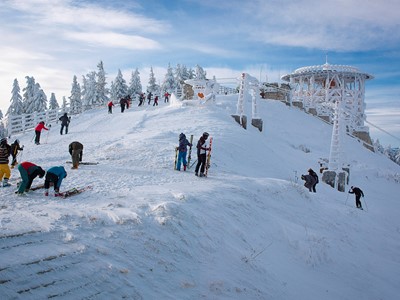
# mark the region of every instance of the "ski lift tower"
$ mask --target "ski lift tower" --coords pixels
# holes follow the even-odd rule
[[[262,131],[263,124],[262,119],[258,116],[257,100],[259,97],[260,89],[258,80],[246,73],[242,73],[239,79],[240,83],[239,86],[239,94],[238,98],[236,114],[231,116],[245,129],[247,128],[247,117],[245,114],[245,104],[247,96],[250,94],[252,98],[252,120],[251,124],[255,127]]]

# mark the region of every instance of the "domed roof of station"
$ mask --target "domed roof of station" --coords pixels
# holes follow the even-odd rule
[[[347,76],[351,77],[355,75],[363,76],[367,80],[373,79],[375,77],[370,74],[363,72],[361,72],[358,68],[350,66],[344,65],[333,65],[326,62],[325,64],[321,65],[309,66],[303,67],[296,69],[293,73],[284,75],[280,78],[283,80],[289,82],[290,78],[294,78],[299,77],[305,75],[319,75],[322,77],[326,77],[326,75],[335,73],[339,73],[343,76]]]

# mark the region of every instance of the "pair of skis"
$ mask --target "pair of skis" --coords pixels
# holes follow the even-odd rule
[[[81,193],[87,190],[91,190],[93,187],[89,185],[90,186],[80,187],[75,187],[59,193],[61,198],[67,198]],[[35,190],[42,189],[44,188],[44,184],[40,184],[36,186],[30,188],[30,190],[34,191]]]
[[[187,164],[187,167],[190,168],[191,154],[192,150],[193,136],[192,134],[190,137],[190,143],[191,147],[190,145],[189,149]],[[177,164],[179,152],[179,147],[175,147],[175,155],[174,166],[174,170],[177,170]]]

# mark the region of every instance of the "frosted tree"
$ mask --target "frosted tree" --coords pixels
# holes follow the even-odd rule
[[[397,150],[395,154],[394,161],[398,164],[400,165],[400,148],[397,148]]]
[[[65,96],[63,96],[62,106],[61,106],[64,112],[66,110],[67,106],[68,105],[67,100]]]
[[[101,60],[97,66],[98,68],[96,86],[96,99],[94,103],[96,105],[100,105],[100,106],[105,104],[108,103],[109,99],[108,95],[109,93],[108,89],[106,87],[106,74],[104,70],[103,63]]]
[[[198,80],[205,80],[206,78],[206,73],[202,67],[198,65],[196,65],[195,70],[195,78]]]
[[[195,71],[191,68],[189,68],[188,73],[187,71],[188,77],[187,79],[194,79],[195,77]]]
[[[130,82],[128,89],[128,92],[132,99],[134,99],[136,95],[142,93],[142,87],[140,78],[140,74],[137,68],[136,68],[134,72],[132,72]]]
[[[114,101],[117,99],[115,86],[114,81],[111,82],[110,93],[110,98],[113,102]]]
[[[84,94],[83,95],[82,102],[82,106],[84,110],[87,110],[92,108],[96,102],[97,97],[96,92],[96,71],[95,73],[94,71],[87,74],[85,79],[83,83]]]
[[[73,81],[71,91],[71,96],[69,97],[70,103],[70,113],[73,114],[77,114],[81,112],[82,110],[82,95],[80,86],[77,80],[77,76],[75,75],[74,74]]]
[[[115,99],[119,101],[122,98],[126,97],[128,94],[128,87],[120,69],[119,68],[118,73],[115,79],[113,87],[113,91]]]
[[[176,84],[172,68],[171,67],[169,63],[168,65],[167,72],[164,78],[161,89],[164,93],[167,92],[171,94],[171,93],[175,91]]]
[[[374,150],[377,152],[384,153],[384,148],[380,143],[379,139],[377,139],[377,140],[373,142]]]
[[[26,86],[23,90],[23,112],[26,113],[31,113],[34,111],[29,109],[33,109],[33,104],[35,93],[35,81],[34,77],[31,77],[27,76],[25,77],[27,82]]]
[[[11,103],[7,111],[6,115],[20,115],[24,113],[24,108],[22,100],[22,96],[20,94],[20,89],[19,84],[17,79],[14,79],[12,91],[11,90],[12,95],[10,101]]]
[[[47,108],[47,97],[43,90],[41,88],[39,83],[34,83],[34,80],[32,76],[28,81],[28,85],[24,97],[26,96],[25,109],[25,113],[42,112],[46,110]],[[32,95],[29,94],[32,93]]]
[[[150,91],[153,95],[158,94],[159,94],[160,89],[159,85],[156,84],[156,79],[153,70],[153,68],[151,67],[149,76],[149,80],[147,88],[147,92],[149,93]]]
[[[0,138],[3,138],[7,136],[6,130],[3,123],[2,118],[3,120],[3,114],[0,108]]]
[[[51,110],[58,109],[59,107],[59,105],[57,101],[54,93],[51,93],[50,99],[49,102],[49,109]]]

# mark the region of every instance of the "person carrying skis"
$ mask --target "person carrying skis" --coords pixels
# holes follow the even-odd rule
[[[16,193],[20,195],[24,194],[24,192],[28,192],[31,187],[33,180],[38,176],[40,177],[38,178],[43,178],[45,174],[45,171],[39,166],[33,163],[25,161],[25,162],[20,163],[17,168],[20,173],[21,178],[22,180]]]
[[[112,114],[112,108],[114,105],[112,101],[113,100],[109,101],[108,106],[107,104],[108,108],[108,113],[111,114]]]
[[[205,131],[198,141],[197,146],[197,151],[198,161],[195,170],[195,176],[205,177],[204,172],[206,164],[206,151],[209,151],[210,149],[207,144],[207,140],[209,136],[210,135],[206,132]],[[198,173],[199,171],[200,169],[200,174]]]
[[[2,181],[2,186],[5,187],[11,186],[8,182],[9,179],[11,175],[11,171],[9,165],[9,157],[11,153],[11,147],[7,142],[7,138],[2,138],[0,141],[0,181]]]
[[[40,144],[40,140],[41,132],[44,128],[44,130],[48,130],[50,129],[45,127],[45,123],[46,122],[42,121],[40,122],[39,122],[37,126],[35,128],[35,144],[38,145]]]
[[[23,151],[23,147],[24,146],[20,147],[20,143],[18,139],[16,139],[11,145],[11,152],[12,160],[11,167],[12,169],[18,164],[17,159],[18,151]]]
[[[64,126],[65,128],[65,134],[68,134],[68,128],[70,121],[70,116],[69,118],[67,114],[65,111],[64,115],[59,118],[60,122],[61,120],[61,126],[60,133],[62,136],[63,132]]]
[[[360,188],[351,186],[351,187],[348,193],[353,194],[355,194],[355,200],[357,209],[358,208],[363,209],[362,206],[360,199],[362,197],[364,197],[364,193],[363,192]]]
[[[53,183],[54,189],[54,196],[56,197],[61,196],[59,190],[63,179],[67,177],[67,173],[64,168],[63,166],[55,166],[48,169],[46,174],[45,181],[45,191],[44,195],[47,196],[49,195],[49,191],[50,183]]]
[[[79,142],[77,141],[75,141],[69,144],[69,152],[72,158],[72,168],[70,169],[78,169],[79,163],[80,162],[82,161],[83,151],[83,145]]]
[[[316,181],[314,177],[310,175],[301,175],[301,179],[305,181],[304,186],[309,189],[310,192],[312,192],[312,189]]]
[[[309,175],[311,175],[315,180],[315,182],[312,187],[312,190],[315,194],[316,192],[316,186],[319,182],[319,180],[318,176],[315,171],[314,171],[310,168],[308,171]]]
[[[185,134],[183,133],[182,132],[179,136],[179,144],[178,151],[179,151],[177,163],[176,170],[180,171],[181,167],[182,162],[183,163],[184,171],[186,171],[187,165],[187,158],[186,160],[187,152],[187,146],[193,147],[192,146],[192,145],[186,138]]]

